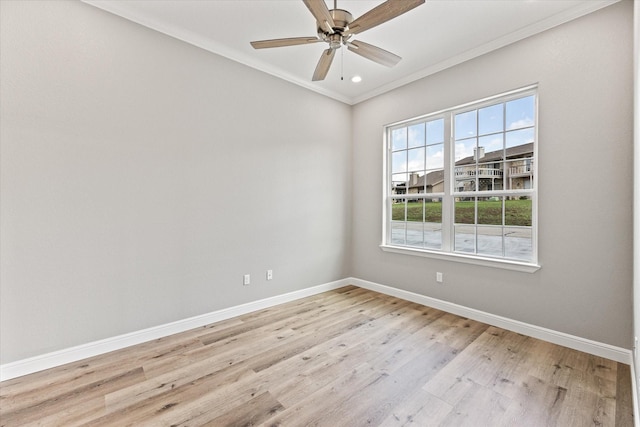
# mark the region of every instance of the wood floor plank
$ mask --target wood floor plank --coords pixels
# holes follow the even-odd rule
[[[200,425],[209,427],[228,426],[256,426],[267,420],[284,409],[281,403],[276,400],[269,392],[264,392],[245,403],[236,407],[222,415],[208,422]],[[193,425],[190,421],[184,426]]]
[[[310,393],[314,392],[343,375],[349,372],[361,363],[362,355],[369,354],[372,359],[374,350],[370,343],[380,342],[383,349],[385,344],[391,344],[387,328],[382,328],[375,322],[387,322],[386,326],[394,329],[401,328],[408,320],[399,314],[417,310],[401,305],[395,305],[396,309],[385,314],[379,313],[381,317],[370,322],[360,328],[353,329],[344,334],[313,347],[299,356],[303,359],[310,359],[316,357],[318,351],[327,351],[331,354],[330,358],[325,352],[322,362],[309,364],[305,367],[299,366],[286,365],[276,370],[272,368],[265,370],[275,384],[271,385],[269,389],[286,407],[291,406]],[[289,380],[282,380],[282,374],[291,369],[295,374],[289,376]],[[428,318],[422,316],[421,320],[427,322]],[[379,358],[380,351],[375,351]],[[406,328],[409,332],[412,328]],[[421,312],[417,312],[420,317]]]
[[[610,390],[616,386],[609,381],[588,375],[583,372],[574,372],[570,383],[567,389],[567,394],[566,403],[561,408],[558,422],[567,425],[606,425],[610,419],[615,420],[615,392],[611,393]],[[581,402],[578,406],[577,402]]]
[[[292,312],[300,313],[307,312],[310,307],[315,312],[319,312],[326,308],[335,304],[340,304],[347,306],[353,303],[360,303],[377,296],[364,289],[355,287],[347,287],[350,289],[342,288],[338,291],[329,292],[304,298],[279,305],[275,307],[271,307],[267,308],[243,315],[238,317],[244,323],[259,320],[263,323],[269,322],[287,317],[291,317]]]
[[[512,393],[511,403],[502,419],[501,425],[516,425],[524,427],[551,426],[559,425],[558,420],[560,415],[560,411],[565,401],[567,390],[563,387],[547,383],[537,378],[529,376],[517,382],[517,393]]]
[[[615,422],[616,426],[633,426],[633,400],[631,392],[632,383],[631,382],[631,371],[629,365],[618,363],[617,366],[616,389],[616,415]]]
[[[363,389],[389,375],[376,370],[367,364],[363,363],[324,387],[312,395],[308,395],[298,403],[285,409],[282,413],[269,420],[264,424],[271,427],[300,425],[305,426],[338,426],[347,424],[332,423],[333,420],[342,420],[348,416],[350,410],[341,405],[346,397],[340,390],[349,390],[349,394],[357,394]],[[318,395],[323,397],[321,404],[317,399]]]
[[[243,366],[237,365],[213,373],[203,372],[201,377],[191,381],[187,384],[170,389],[163,393],[116,410],[111,411],[107,407],[107,414],[103,417],[97,419],[87,424],[96,426],[111,425],[140,425],[144,423],[154,423],[165,422],[170,418],[179,423],[207,409],[211,414],[221,413],[227,405],[239,404],[251,398],[250,394],[258,391],[250,385],[255,377],[255,373]],[[221,399],[223,395],[227,399]]]
[[[166,357],[172,354],[178,354],[203,346],[199,342],[189,338],[185,340],[174,336],[170,336],[136,346],[136,352],[126,349],[120,350],[97,356],[5,382],[0,385],[0,400],[2,404],[2,411],[13,411],[21,407],[32,407],[42,400],[41,390],[45,388],[55,388],[58,395],[62,395],[83,389],[121,375],[129,371],[134,371],[138,370],[142,361]],[[7,390],[11,390],[11,396],[4,395]]]
[[[363,354],[367,354],[371,363],[376,363],[379,370],[393,369],[393,363],[398,361],[400,353],[405,358],[414,357],[424,352],[424,348],[410,348],[399,342],[401,335],[393,334],[393,341],[385,328],[380,327],[375,323],[377,320],[390,322],[384,317],[389,316],[392,321],[387,326],[397,325],[392,329],[400,328],[412,319],[403,317],[399,314],[411,311],[423,322],[429,322],[428,318],[412,308],[402,307],[356,330],[352,330],[343,336],[337,337],[313,348],[307,354],[312,354],[316,351],[327,350],[334,356],[320,365],[311,363],[311,369],[305,370],[296,366],[295,374],[287,381],[279,380],[276,385],[269,388],[286,407],[290,406],[298,402],[301,397],[313,392],[348,372],[360,363]],[[406,337],[410,336],[412,329],[407,327]],[[380,343],[377,347],[371,343]]]
[[[392,364],[400,366],[390,371],[385,362],[382,368],[371,365],[385,374],[379,381],[374,382],[345,398],[341,403],[344,414],[339,418],[326,417],[323,421],[329,423],[326,425],[342,425],[346,426],[359,425],[378,425],[387,418],[394,408],[414,393],[420,390],[421,386],[451,360],[455,356],[450,348],[443,344],[433,341],[428,351],[423,353],[414,353],[412,358],[408,357],[400,357]],[[392,356],[398,356],[399,352],[394,352]]]
[[[115,391],[104,395],[104,399],[107,411],[110,413],[119,411],[139,402],[148,401],[153,398],[168,393],[172,390],[188,385],[206,375],[215,375],[220,373],[228,367],[212,358],[203,360],[166,373]],[[246,369],[244,366],[239,369]],[[230,369],[227,373],[231,373]]]
[[[360,315],[348,317],[338,322],[325,326],[320,326],[314,331],[298,339],[289,341],[277,347],[269,349],[248,359],[247,362],[252,368],[256,372],[266,369],[282,361],[299,354],[315,346],[318,342],[327,340],[339,335],[347,331],[358,327],[366,323],[367,319]]]
[[[287,409],[298,404],[309,396],[320,392],[328,385],[334,383],[354,370],[361,362],[358,358],[352,357],[343,357],[339,358],[326,354],[324,354],[313,360],[323,359],[322,364],[308,364],[295,378],[288,378],[285,381],[273,379],[268,385],[270,391]]]
[[[251,371],[246,371],[233,382],[206,389],[186,400],[180,400],[172,399],[175,403],[165,411],[156,413],[149,421],[157,425],[176,426],[198,426],[205,425],[226,414],[231,415],[240,415],[240,408],[252,408],[251,402],[256,403],[263,401],[254,401],[255,397],[264,394],[260,390],[255,373]],[[280,405],[278,403],[273,409],[279,409]],[[232,425],[240,421],[235,419]]]
[[[409,306],[395,306],[396,308],[386,313],[379,313],[380,317],[372,320],[362,327],[357,329],[353,329],[329,342],[327,350],[333,354],[341,355],[358,347],[357,354],[369,354],[374,355],[388,347],[393,347],[396,342],[409,336],[434,321],[433,317],[425,316],[423,312],[418,311]]]
[[[453,409],[451,405],[436,397],[422,390],[417,390],[407,399],[395,406],[387,417],[380,424],[381,427],[402,427],[419,425],[423,427],[434,427],[440,425]]]
[[[634,425],[630,372],[628,366],[365,289],[350,286],[268,308],[142,344],[0,383],[0,427],[32,425],[82,426],[197,426],[325,426],[329,427],[390,426],[515,426],[522,427],[590,425],[628,427]]]
[[[449,415],[439,424],[443,427],[466,427],[489,426],[519,426],[518,421],[514,424],[502,424],[507,409],[511,404],[511,400],[504,396],[473,382],[472,386],[461,400],[455,405]]]
[[[0,418],[3,424],[12,425],[18,425],[39,422],[43,419],[52,418],[59,420],[64,414],[68,414],[71,408],[76,409],[81,404],[85,409],[96,408],[101,409],[104,405],[104,399],[98,399],[110,391],[144,380],[144,375],[141,367],[130,371],[124,372],[68,391],[42,398],[36,403],[29,406],[18,405],[19,409],[11,410],[9,406],[5,413],[5,401],[2,402],[2,414]]]
[[[273,323],[269,323],[257,328],[253,327],[245,330],[238,330],[234,327],[234,332],[227,338],[213,341],[209,344],[187,351],[175,357],[159,359],[143,363],[145,374],[149,377],[160,375],[172,370],[214,357],[219,360],[224,360],[229,363],[248,357],[253,354],[262,352],[264,347],[279,346],[282,342],[302,336],[295,331],[286,327],[287,319],[282,319]]]
[[[527,338],[515,333],[491,327],[463,350],[459,354],[452,363],[442,369],[429,383],[425,385],[424,390],[431,393],[449,403],[455,405],[474,388],[476,384],[483,386],[489,385],[512,355],[513,347],[521,344]]]

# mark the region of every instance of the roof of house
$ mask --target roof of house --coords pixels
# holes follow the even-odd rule
[[[525,155],[533,153],[533,142],[524,144],[512,147],[506,149],[506,158],[516,158],[521,157]],[[486,153],[483,157],[479,161],[486,162],[491,162],[498,161],[503,159],[503,150],[498,150]],[[459,160],[454,164],[459,165],[474,164],[475,160],[474,156],[469,156]]]
[[[425,177],[426,179],[426,183],[427,187],[433,186],[443,181],[444,179],[444,170],[437,170],[428,173],[425,175],[419,176],[415,184],[409,184],[409,188],[425,187]]]
[[[431,187],[443,181],[444,179],[444,170],[437,170],[427,173],[426,175],[418,176],[416,183],[412,185],[411,180],[407,183],[398,184],[397,187],[403,187],[409,184],[407,188],[420,188],[425,186],[425,179],[426,181],[426,186]],[[533,143],[528,143],[512,147],[506,149],[506,158],[509,159],[522,157],[533,153]],[[502,160],[503,154],[503,150],[496,150],[498,151],[487,152],[481,159],[482,162],[493,162]],[[474,156],[468,156],[456,162],[456,165],[474,164],[475,162]]]

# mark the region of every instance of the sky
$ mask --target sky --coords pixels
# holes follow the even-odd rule
[[[535,96],[531,95],[513,100],[455,114],[453,128],[455,143],[454,157],[456,161],[473,155],[475,146],[483,147],[486,153],[533,142],[535,135]],[[420,176],[426,171],[444,168],[444,155],[445,121],[441,117],[429,121],[394,129],[391,134],[392,152],[391,156],[392,174],[418,172]],[[393,181],[406,181],[398,176]]]

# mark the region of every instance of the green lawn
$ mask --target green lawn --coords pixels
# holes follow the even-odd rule
[[[524,200],[505,200],[505,225],[522,226],[531,226],[532,207],[531,200],[526,199]],[[423,221],[423,205],[424,207],[424,220],[427,222],[442,223],[442,203],[438,202],[412,202],[410,201],[406,204],[407,208],[407,221]],[[477,201],[478,219],[477,224],[481,224],[502,225],[502,201],[483,201]],[[460,201],[455,203],[455,222],[461,224],[474,224],[475,201]],[[404,220],[404,215],[405,203],[394,203],[392,209],[392,220]]]

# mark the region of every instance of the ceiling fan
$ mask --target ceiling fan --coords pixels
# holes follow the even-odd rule
[[[312,81],[324,80],[332,63],[336,50],[345,45],[348,50],[377,63],[390,67],[394,66],[401,60],[399,56],[380,48],[364,42],[356,40],[350,41],[352,36],[374,27],[399,16],[424,3],[426,0],[388,0],[367,12],[355,20],[348,11],[337,8],[337,0],[334,0],[334,8],[329,10],[324,0],[302,0],[316,20],[318,37],[299,37],[254,41],[250,44],[256,49],[271,48],[315,43],[324,41],[330,45],[322,54],[313,75]]]

